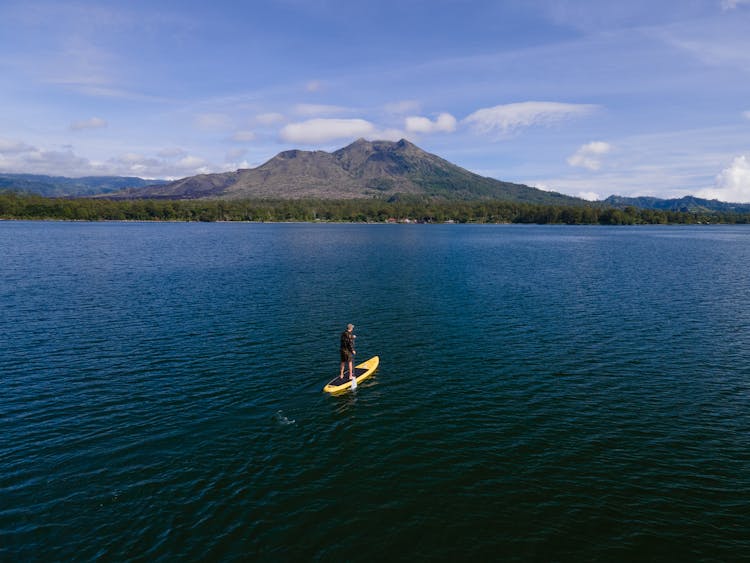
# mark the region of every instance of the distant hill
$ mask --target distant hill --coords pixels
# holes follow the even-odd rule
[[[136,188],[165,182],[132,177],[108,176],[98,176],[75,178],[28,174],[10,174],[0,173],[0,191],[7,190],[40,195],[47,197],[84,197],[115,192],[132,187]]]
[[[397,142],[359,140],[335,152],[291,150],[280,153],[259,167],[224,173],[199,175],[156,186],[129,189],[106,197],[133,199],[149,198],[170,199],[243,199],[247,198],[290,199],[316,198],[323,199],[347,199],[380,197],[386,199],[416,196],[453,200],[499,199],[523,202],[556,205],[584,205],[584,200],[519,184],[505,182],[475,174],[426,151],[405,140]]]
[[[750,213],[750,204],[732,203],[728,203],[717,200],[709,200],[690,196],[674,199],[663,199],[652,197],[625,197],[612,195],[603,201],[604,204],[613,207],[621,208],[629,206],[645,209],[652,209],[668,211],[689,212],[720,212],[743,213]]]

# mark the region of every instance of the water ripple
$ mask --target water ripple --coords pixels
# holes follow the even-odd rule
[[[750,484],[750,388],[748,377],[749,228],[636,229],[449,226],[52,224],[0,223],[0,244],[5,252],[0,289],[2,369],[0,404],[0,559],[368,560],[375,557],[424,560],[739,560],[749,547],[746,514]],[[347,322],[357,323],[359,353],[381,355],[380,370],[354,392],[331,397],[320,390],[337,370],[336,338]]]

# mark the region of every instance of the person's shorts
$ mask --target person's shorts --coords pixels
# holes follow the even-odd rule
[[[341,362],[348,362],[352,361],[352,355],[350,351],[341,348],[340,352]]]

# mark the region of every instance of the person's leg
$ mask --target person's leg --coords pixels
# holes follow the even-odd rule
[[[340,376],[341,379],[343,379],[344,375],[345,363],[344,361],[341,361]]]
[[[349,372],[350,378],[348,379],[352,379],[354,378],[353,365],[353,360],[350,359],[349,364]]]

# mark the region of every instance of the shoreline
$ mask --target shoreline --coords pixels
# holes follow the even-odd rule
[[[104,199],[53,199],[0,192],[0,220],[182,222],[315,223],[415,224],[541,224],[589,225],[718,224],[750,224],[750,213],[704,209],[678,211],[627,207],[621,208],[598,205],[566,206],[549,205],[503,200],[406,200],[394,201],[372,200],[241,200],[235,201],[213,200],[139,200],[115,201]]]
[[[92,223],[153,224],[266,224],[277,225],[281,224],[330,225],[386,225],[390,226],[399,225],[429,225],[434,226],[441,225],[464,226],[468,225],[529,226],[595,227],[684,227],[697,226],[701,227],[724,226],[748,226],[750,223],[726,222],[699,222],[689,223],[683,222],[661,223],[613,224],[591,223],[574,223],[550,222],[544,223],[472,221],[461,222],[457,221],[397,221],[393,222],[383,221],[333,221],[317,220],[313,221],[297,220],[278,221],[228,220],[203,221],[199,220],[161,219],[69,219],[47,218],[0,218],[0,222],[69,223]]]

